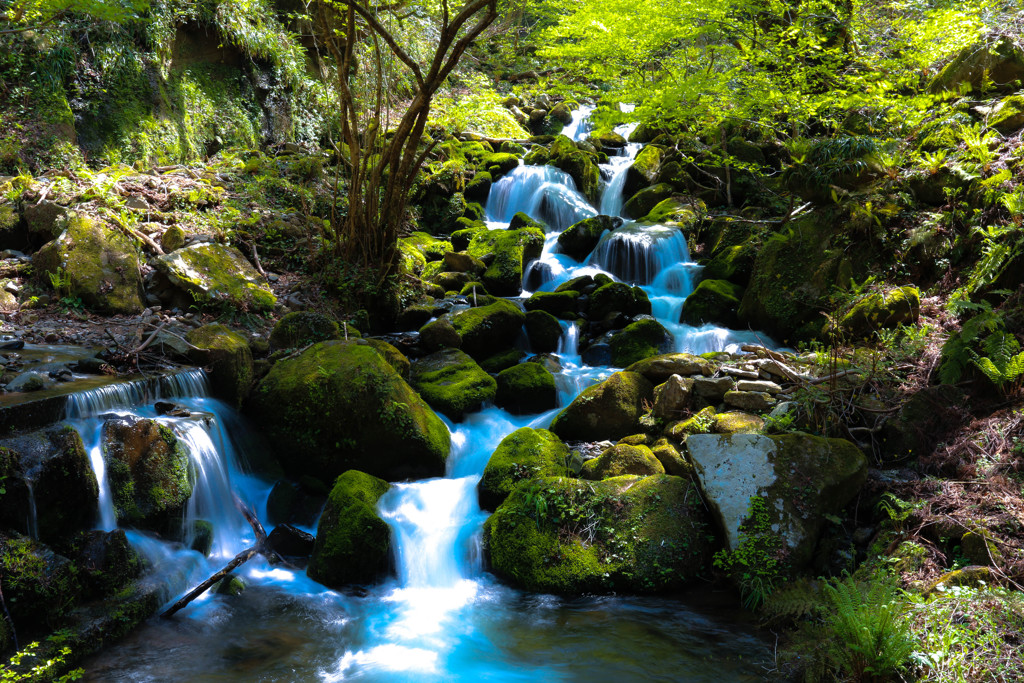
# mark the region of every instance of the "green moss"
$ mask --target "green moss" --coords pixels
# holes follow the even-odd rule
[[[1008,134],[1018,130],[1024,126],[1024,95],[1013,95],[1001,101],[989,121],[989,125],[1004,134]]]
[[[572,291],[535,293],[524,302],[524,308],[528,311],[545,311],[555,316],[567,319],[574,319],[578,316],[577,311],[578,307],[577,302],[579,295]]]
[[[505,174],[516,168],[519,164],[519,158],[517,155],[508,153],[495,153],[483,156],[481,160],[481,166],[490,174],[495,178]]]
[[[547,430],[524,427],[513,432],[503,439],[488,461],[478,487],[481,507],[488,510],[495,510],[519,484],[526,481],[542,477],[566,475],[570,451],[555,434]]]
[[[446,349],[417,360],[412,366],[411,384],[429,405],[454,420],[461,420],[465,413],[478,410],[484,403],[494,400],[497,387],[496,380],[482,370],[470,356],[456,349]]]
[[[270,335],[270,344],[276,349],[303,347],[316,342],[340,338],[341,331],[336,321],[324,315],[308,311],[295,311],[285,315],[276,323]]]
[[[252,386],[254,379],[254,366],[250,347],[246,338],[219,324],[212,324],[191,330],[187,336],[188,341],[197,348],[190,351],[190,356],[194,362],[207,366],[214,393],[236,407],[241,405]]]
[[[607,449],[598,457],[585,462],[580,473],[582,478],[593,480],[601,480],[624,475],[636,475],[645,476],[655,474],[662,474],[666,471],[649,447],[642,445],[632,445],[624,443],[620,443]]]
[[[487,372],[491,374],[496,374],[518,364],[528,355],[520,349],[513,348],[498,353],[479,361],[479,365]]]
[[[678,442],[684,442],[687,436],[694,434],[703,434],[710,433],[716,425],[716,415],[713,407],[707,406],[690,418],[672,424],[665,430],[665,434]]]
[[[529,414],[542,412],[557,407],[557,390],[554,377],[548,369],[538,363],[528,362],[514,366],[500,372],[497,377],[497,392],[494,403],[514,414]]]
[[[67,221],[64,232],[37,252],[33,258],[33,267],[45,284],[50,285],[49,274],[62,275],[69,283],[67,295],[81,298],[84,305],[102,312],[117,314],[133,314],[143,311],[143,292],[138,247],[123,234],[108,229],[99,222],[80,214],[72,214]]]
[[[470,309],[458,313],[451,318],[451,323],[463,342],[461,348],[475,358],[485,358],[493,355],[498,351],[514,343],[525,320],[525,313],[510,301],[500,299],[489,305]]]
[[[378,339],[369,338],[365,341],[378,352],[383,357],[385,361],[395,369],[402,378],[408,381],[411,370],[411,364],[407,357],[393,345],[385,341]]]
[[[26,537],[0,535],[0,573],[3,577],[4,600],[13,620],[20,629],[31,630],[49,629],[60,625],[83,591],[76,569],[68,559],[55,553],[44,545]]]
[[[571,176],[580,192],[590,200],[595,201],[599,198],[600,188],[600,172],[593,156],[581,150],[566,136],[558,135],[550,147],[549,157],[547,164],[558,168]],[[538,163],[539,159],[526,163]]]
[[[565,440],[597,441],[605,439],[615,440],[638,431],[638,422],[644,411],[644,403],[653,399],[653,385],[641,375],[629,372],[618,372],[603,382],[585,390],[567,407],[560,412],[551,423],[550,430]]]
[[[436,238],[425,232],[413,232],[410,236],[400,239],[399,242],[403,249],[412,249],[418,251],[428,263],[429,262],[440,260],[446,252],[454,250],[451,241]]]
[[[157,264],[175,285],[189,293],[201,304],[216,306],[229,306],[236,309],[265,311],[273,309],[276,299],[266,281],[236,249],[216,244],[195,244],[159,258]]]
[[[623,208],[623,215],[636,219],[640,219],[651,213],[657,206],[670,198],[674,191],[671,185],[662,183],[640,190],[627,200]]]
[[[558,238],[558,244],[562,252],[581,262],[594,250],[606,230],[613,230],[616,224],[616,220],[608,216],[597,216],[584,219],[571,226],[561,233]]]
[[[592,321],[601,321],[612,312],[618,312],[630,317],[643,314],[648,316],[651,312],[651,305],[646,293],[638,287],[631,287],[623,283],[612,282],[599,286],[591,296],[587,314]]]
[[[670,350],[672,342],[672,336],[660,323],[652,319],[644,319],[629,325],[611,339],[612,364],[617,367],[625,367],[651,357],[666,353]]]
[[[879,330],[894,328],[902,324],[910,324],[916,321],[920,307],[920,293],[916,287],[907,286],[893,289],[886,292],[873,292],[856,302],[841,319],[839,325],[848,334],[858,337],[870,336]]]
[[[719,434],[754,433],[760,433],[764,431],[765,421],[762,417],[748,413],[739,411],[729,411],[715,415],[715,422],[712,431]]]
[[[677,477],[660,475],[643,478],[621,477],[593,483],[563,478],[548,478],[518,486],[484,525],[485,548],[494,572],[512,583],[527,590],[571,595],[617,591],[643,593],[677,590],[704,572],[711,555],[710,528],[698,495],[691,489],[691,484]]]
[[[517,296],[521,291],[521,285],[524,269],[532,261],[540,257],[544,242],[544,234],[542,230],[532,227],[520,229],[478,231],[474,233],[466,250],[469,255],[481,259],[492,258],[482,279],[489,292],[497,296]]]
[[[735,328],[740,326],[736,312],[743,294],[743,288],[725,280],[717,280],[705,279],[700,282],[693,292],[684,302],[681,314],[681,322],[697,326],[707,323],[713,323],[727,327]]]
[[[666,224],[688,224],[694,222],[697,218],[697,214],[692,205],[683,203],[671,197],[657,203],[640,221],[645,223]]]
[[[450,444],[449,430],[430,408],[373,347],[362,341],[329,341],[316,344],[294,358],[278,361],[257,387],[248,405],[248,412],[262,426],[278,453],[284,469],[296,476],[308,474],[328,482],[344,470],[357,468],[382,477],[437,476],[442,475]]]
[[[562,334],[562,328],[557,318],[549,313],[542,310],[536,310],[526,313],[525,326],[531,349],[536,352],[553,352],[557,350]]]
[[[314,548],[307,571],[309,577],[330,587],[336,588],[353,583],[370,583],[379,579],[388,571],[390,563],[390,529],[376,512],[378,500],[391,488],[387,482],[356,470],[350,470],[337,477],[318,525]]]

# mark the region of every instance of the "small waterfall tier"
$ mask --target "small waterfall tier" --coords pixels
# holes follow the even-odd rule
[[[489,221],[500,224],[508,224],[516,213],[522,212],[545,223],[553,230],[562,231],[580,220],[597,215],[597,211],[577,189],[570,175],[552,166],[525,166],[521,165],[500,180],[492,187],[486,208],[486,214]]]
[[[623,281],[643,285],[651,284],[660,273],[680,264],[690,263],[690,259],[685,236],[676,228],[658,225],[629,223],[603,236],[590,258],[592,264],[599,267]]]

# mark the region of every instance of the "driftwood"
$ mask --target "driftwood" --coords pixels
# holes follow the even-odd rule
[[[532,140],[526,139],[500,138],[494,138],[472,131],[464,131],[458,136],[464,141],[470,141],[485,142],[494,145],[499,145],[505,143],[509,143],[521,145],[526,145],[533,144]]]
[[[236,496],[235,504],[252,528],[256,536],[256,544],[237,555],[224,567],[187,593],[163,613],[161,617],[168,618],[185,607],[214,585],[223,579],[235,569],[257,555],[263,555],[269,559],[278,560],[278,555],[268,546],[268,537],[262,525],[253,511],[249,508]]]
[[[110,212],[105,212],[105,217],[114,224],[128,236],[144,244],[152,254],[161,256],[165,254],[161,246],[148,236],[134,229],[127,225]]]

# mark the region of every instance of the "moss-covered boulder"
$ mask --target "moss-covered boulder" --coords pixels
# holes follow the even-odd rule
[[[88,307],[104,313],[131,314],[141,312],[144,307],[144,295],[139,252],[137,246],[127,237],[84,215],[70,214],[60,235],[42,247],[33,257],[33,269],[47,286],[61,279],[60,292],[79,298]]]
[[[430,351],[435,351],[447,348],[459,348],[462,344],[462,338],[452,322],[452,317],[448,315],[442,315],[441,317],[426,324],[419,331],[420,342]]]
[[[417,231],[408,236],[399,240],[400,249],[404,252],[414,250],[420,254],[426,262],[431,262],[441,260],[444,254],[453,249],[451,242],[443,239],[437,238],[425,232]]]
[[[646,215],[641,218],[639,222],[666,225],[679,225],[684,226],[695,222],[698,217],[699,204],[696,208],[693,203],[681,201],[674,197],[670,197],[655,205]]]
[[[461,348],[475,358],[485,358],[515,343],[525,320],[525,313],[513,303],[502,298],[489,305],[462,311],[453,315],[450,320],[461,341]]]
[[[571,290],[561,292],[537,292],[530,296],[524,303],[525,311],[545,311],[560,318],[577,318],[578,301],[579,295]]]
[[[407,381],[411,374],[411,364],[408,358],[392,344],[380,339],[369,338],[364,340],[379,353],[384,360],[396,370],[401,377]]]
[[[516,365],[526,358],[527,354],[522,349],[512,348],[497,353],[484,359],[479,361],[480,366],[487,372],[491,374],[496,374]]]
[[[754,434],[712,435],[692,435],[686,441],[686,449],[695,467],[705,499],[725,532],[729,552],[767,552],[790,568],[801,568],[812,560],[815,546],[829,515],[834,515],[857,496],[867,476],[867,461],[863,453],[849,441],[796,433],[772,437]]]
[[[687,353],[670,353],[644,359],[627,367],[627,371],[638,373],[657,386],[675,375],[686,377],[698,375],[705,376],[710,376],[714,374],[717,368],[716,364],[706,359]]]
[[[638,444],[634,445],[621,443],[607,449],[598,457],[584,462],[580,474],[582,478],[596,481],[624,475],[634,475],[645,476],[665,473],[665,468],[647,445]]]
[[[161,532],[173,530],[172,523],[177,522],[179,531],[185,508],[194,488],[188,455],[184,446],[169,428],[153,420],[130,417],[109,418],[103,425],[103,455],[118,522],[124,524]]]
[[[613,374],[609,379],[585,390],[568,406],[557,415],[550,426],[550,430],[565,440],[579,440],[586,441],[615,440],[638,431],[638,422],[644,411],[644,403],[653,399],[653,385],[640,374],[625,371]]]
[[[594,250],[605,231],[613,230],[621,223],[621,219],[600,215],[579,221],[562,232],[557,239],[561,251],[580,263]]]
[[[1009,135],[1024,127],[1024,95],[1017,94],[1004,99],[995,107],[988,124],[1003,134]]]
[[[207,368],[214,394],[235,407],[239,407],[247,396],[254,382],[254,367],[251,349],[246,338],[220,324],[212,324],[191,330],[187,335],[187,340],[195,347],[188,352],[192,362]]]
[[[612,337],[610,344],[612,356],[612,364],[617,367],[626,367],[648,358],[664,354],[671,350],[673,343],[673,336],[659,323],[653,319],[644,319],[626,326],[623,330]]]
[[[10,613],[10,617],[22,634],[46,632],[60,626],[82,593],[82,587],[73,563],[67,558],[54,552],[46,545],[27,537],[11,534],[0,533],[0,573],[5,604]]]
[[[193,297],[200,305],[215,306],[229,306],[239,310],[262,311],[272,310],[277,300],[266,281],[237,249],[219,244],[201,243],[189,246],[157,259],[157,267],[177,287]]]
[[[609,592],[650,593],[677,590],[707,573],[711,558],[711,527],[702,503],[687,480],[666,475],[644,477],[621,477],[590,483],[568,478],[549,478],[515,488],[484,526],[485,551],[493,572],[514,585],[527,590],[568,595]],[[542,509],[536,505],[538,496],[546,503]]]
[[[18,456],[27,478],[33,480],[31,495],[36,508],[36,522],[39,538],[48,543],[64,541],[78,531],[92,526],[96,522],[99,488],[86,450],[79,432],[70,426],[60,426],[10,439],[5,442]],[[19,483],[15,480],[10,482],[11,494],[17,494]],[[24,520],[28,518],[29,509],[20,510]]]
[[[331,318],[322,314],[310,311],[295,311],[284,315],[275,325],[271,332],[269,339],[271,346],[275,349],[300,348],[317,342],[341,338],[341,330],[337,322]]]
[[[920,293],[916,287],[906,286],[882,292],[873,292],[856,301],[840,319],[839,325],[843,332],[854,337],[871,337],[879,330],[895,328],[900,325],[911,324],[917,321],[920,308]]]
[[[307,570],[308,577],[329,587],[340,588],[349,584],[373,583],[387,574],[390,567],[390,529],[385,521],[377,514],[376,507],[379,500],[391,487],[387,482],[359,471],[349,470],[337,477],[318,524],[314,547]]]
[[[617,312],[629,317],[640,315],[649,315],[651,311],[651,304],[646,293],[640,287],[634,287],[618,282],[611,282],[597,288],[591,295],[588,308],[588,316],[590,320],[599,321],[607,317],[610,313]]]
[[[555,380],[551,372],[541,364],[533,362],[527,362],[509,368],[497,374],[497,394],[495,400],[495,404],[514,414],[529,414],[538,413],[555,408],[558,404]]]
[[[80,579],[87,594],[94,597],[108,596],[124,589],[142,573],[142,560],[131,545],[122,529],[117,529],[110,532],[95,530],[84,532],[70,544],[74,552],[71,556],[78,570]]]
[[[993,37],[986,36],[976,43],[966,47],[935,77],[930,86],[932,92],[937,93],[946,90],[957,90],[961,84],[966,84],[977,90],[988,87],[1004,88],[1016,81],[1024,79],[1024,51],[1010,35],[997,35]]]
[[[482,281],[487,288],[488,292],[496,296],[516,296],[520,294],[524,270],[530,262],[540,257],[544,243],[544,234],[541,229],[534,227],[526,227],[519,229],[499,230],[484,230],[475,232],[466,250],[468,255],[483,260],[489,264],[482,277]]]
[[[180,226],[172,225],[167,228],[161,235],[160,240],[161,247],[165,253],[169,253],[181,248],[185,245],[186,235],[184,231]]]
[[[372,346],[361,340],[320,342],[293,358],[279,361],[255,388],[246,411],[261,425],[286,472],[296,477],[309,474],[328,483],[345,470],[355,468],[386,478],[395,479],[442,475],[450,446],[450,436],[443,422]]]
[[[579,149],[575,143],[564,135],[558,135],[549,148],[550,155],[547,163],[567,173],[573,180],[578,190],[590,200],[595,202],[599,199],[600,191],[600,171],[597,164],[591,155]]]
[[[742,244],[723,247],[714,251],[711,260],[704,266],[703,275],[707,280],[725,280],[745,288],[749,282],[757,253],[757,245],[751,242]]]
[[[541,310],[527,312],[525,320],[525,328],[530,345],[533,350],[540,353],[553,352],[557,350],[562,334],[562,328],[557,318],[548,312]]]
[[[547,430],[524,427],[513,432],[503,439],[488,461],[478,486],[478,491],[481,508],[494,511],[516,487],[525,481],[535,480],[540,477],[563,476],[567,474],[567,465],[570,455],[569,450],[556,435]]]
[[[624,196],[631,197],[641,190],[650,186],[654,183],[663,159],[664,151],[660,146],[652,145],[646,145],[638,154],[628,169],[623,188]]]
[[[706,279],[701,281],[684,303],[681,311],[680,322],[697,326],[707,323],[712,323],[732,328],[739,327],[737,312],[743,292],[743,288],[726,280],[710,280]]]
[[[623,208],[623,215],[631,218],[638,219],[645,217],[658,205],[672,196],[674,190],[671,185],[661,183],[638,191],[627,200]]]
[[[751,434],[764,432],[766,422],[763,417],[743,411],[728,411],[714,414],[714,423],[711,429],[713,433],[727,435],[745,433]]]
[[[439,351],[412,362],[410,384],[430,406],[454,420],[461,420],[465,413],[478,410],[486,403],[494,400],[497,387],[495,379],[488,374],[467,354],[455,348]]]

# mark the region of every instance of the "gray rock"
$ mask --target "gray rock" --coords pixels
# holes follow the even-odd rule
[[[768,381],[753,381],[748,380],[744,381],[738,381],[735,388],[736,391],[745,391],[767,393],[773,395],[780,393],[782,389],[778,384]]]
[[[750,391],[728,391],[724,396],[724,400],[725,404],[748,412],[763,412],[772,408],[777,401],[767,393]]]
[[[734,380],[729,377],[719,377],[715,378],[701,377],[697,377],[694,382],[693,391],[694,395],[708,401],[720,401],[725,397],[726,393],[732,390],[735,384]]]
[[[689,403],[690,397],[694,384],[694,378],[684,378],[678,375],[672,375],[666,382],[655,388],[654,397],[654,405],[652,411],[653,416],[666,421],[680,419]]]
[[[9,392],[30,392],[42,390],[50,384],[49,380],[44,376],[35,372],[26,372],[19,375],[7,385],[6,390]]]

